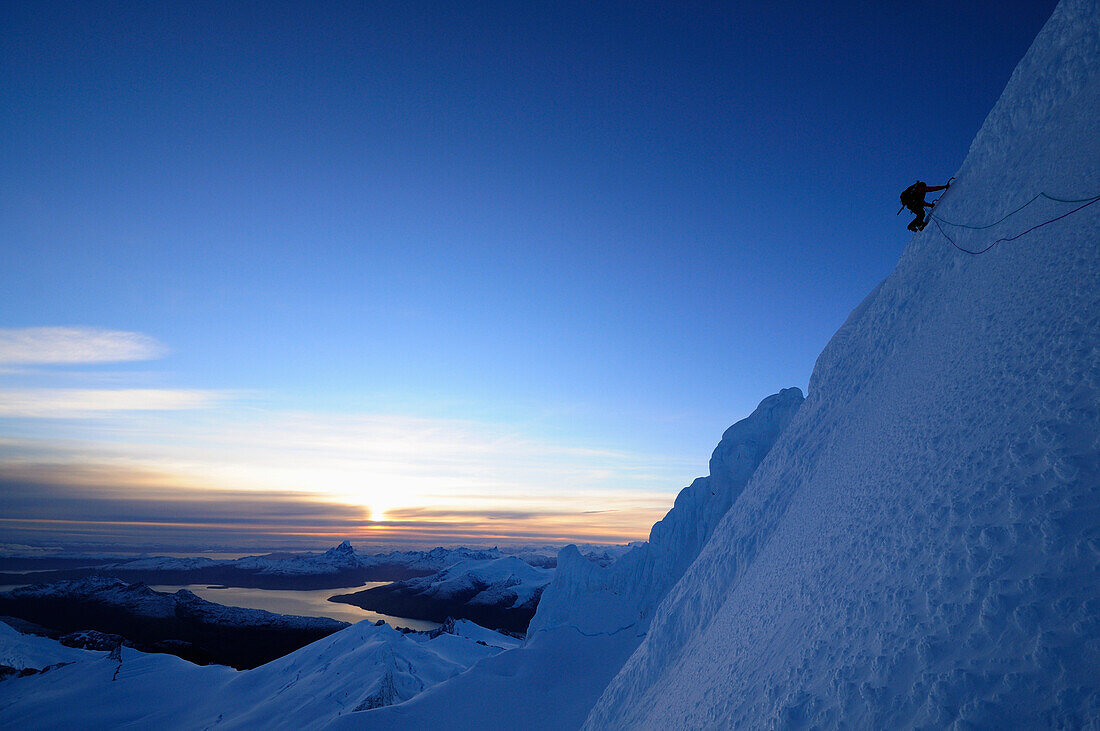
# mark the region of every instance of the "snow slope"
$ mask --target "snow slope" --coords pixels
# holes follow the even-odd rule
[[[87,651],[64,646],[58,642],[20,633],[4,622],[0,622],[0,666],[18,670],[29,669],[41,670],[52,665],[85,659],[90,655]]]
[[[69,649],[50,639],[21,635],[0,623],[0,657],[13,667],[40,667],[57,662],[71,663],[37,675],[0,681],[0,726],[7,728],[109,728],[126,725],[150,728],[318,728],[355,709],[399,703],[516,643],[513,639],[465,622],[455,622],[450,632],[402,634],[386,625],[361,622],[253,670],[237,671],[221,666],[197,666],[170,655],[146,654],[123,646],[120,662],[106,653]]]
[[[408,702],[368,711],[343,715],[326,728],[407,731],[411,729],[435,729],[450,731],[477,731],[577,729],[604,687],[637,644],[637,637],[624,631],[615,635],[586,636],[571,628],[556,628],[541,634],[521,647],[483,660],[465,672],[426,691]]]
[[[806,401],[687,573],[662,601],[646,638],[602,695],[586,722],[586,728],[1001,727],[1079,727],[1100,720],[1100,209],[1100,203],[973,258],[951,247],[934,225],[912,239],[896,268],[851,315],[818,359]],[[1018,67],[936,212],[945,220],[984,226],[1043,191],[1065,199],[1100,195],[1100,5],[1094,0],[1063,0]],[[1064,213],[1073,206],[1039,202],[990,230],[951,229],[960,244],[973,249]]]
[[[681,491],[668,515],[652,529],[649,543],[638,545],[609,565],[605,555],[582,556],[576,547],[567,547],[559,553],[557,574],[542,596],[524,647],[486,659],[461,675],[418,696],[410,702],[341,718],[340,727],[483,729],[577,729],[609,680],[641,640],[656,604],[687,567],[804,400],[799,389],[787,389],[764,400],[752,414],[729,428],[711,457],[709,477],[699,479]]]

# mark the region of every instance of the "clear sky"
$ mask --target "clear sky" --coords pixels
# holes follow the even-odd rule
[[[848,313],[893,266],[907,239],[897,193],[917,178],[942,183],[960,164],[976,131],[1055,2],[872,2],[553,2],[259,2],[5,3],[0,6],[0,517],[0,544],[182,548],[322,546],[346,537],[361,544],[641,539],[692,477],[701,475],[723,430],[781,387],[807,385],[815,357]]]

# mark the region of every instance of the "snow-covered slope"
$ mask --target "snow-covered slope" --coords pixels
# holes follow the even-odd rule
[[[4,622],[0,622],[0,668],[8,667],[17,670],[31,669],[40,670],[52,665],[86,659],[90,654],[86,651],[65,646],[56,641],[23,634],[14,629]]]
[[[587,720],[587,728],[990,727],[1080,727],[1100,719],[1100,207],[1099,203],[973,258],[953,248],[934,225],[912,239],[894,272],[855,310],[818,359],[806,401],[696,560],[662,603],[644,641],[606,690]],[[937,211],[944,220],[984,226],[1043,191],[1067,199],[1100,195],[1100,7],[1095,0],[1063,0],[1012,77]],[[988,230],[949,229],[960,244],[973,250],[1061,215],[1074,206],[1046,201]]]
[[[500,652],[499,648],[445,632],[430,638],[424,634],[403,634],[386,625],[362,622],[265,665],[236,675],[207,701],[205,724],[221,718],[220,727],[258,728],[276,725],[288,728],[314,727],[343,713],[385,706],[407,700],[429,687],[457,674],[477,661]]]
[[[146,728],[319,728],[351,710],[399,703],[516,643],[514,639],[464,622],[456,622],[445,632],[403,634],[385,625],[362,622],[265,665],[243,672],[220,666],[196,666],[169,655],[147,654],[123,646],[120,657],[64,647],[50,639],[21,635],[0,623],[0,660],[9,660],[13,667],[41,667],[58,662],[70,663],[39,674],[0,681],[0,726],[7,728],[109,728],[127,725]]]
[[[652,528],[650,543],[637,545],[612,563],[608,554],[584,556],[573,546],[559,553],[557,573],[541,599],[524,647],[482,661],[465,673],[422,694],[409,703],[345,717],[337,725],[350,728],[360,725],[381,729],[430,728],[465,729],[577,729],[609,680],[641,640],[656,604],[685,569],[803,402],[799,389],[787,389],[764,400],[754,413],[729,428],[711,458],[710,475],[683,489],[666,517]]]

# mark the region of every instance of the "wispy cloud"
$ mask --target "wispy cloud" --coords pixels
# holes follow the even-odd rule
[[[0,520],[0,539],[24,543],[32,538],[82,540],[111,534],[168,538],[168,522],[175,542],[204,535],[223,546],[227,541],[226,517],[266,513],[249,508],[241,495],[276,496],[286,519],[236,520],[241,541],[280,547],[291,539],[316,546],[343,537],[374,543],[481,543],[529,541],[577,541],[616,542],[642,538],[671,505],[685,467],[668,457],[580,447],[500,424],[376,414],[324,414],[234,407],[207,411],[117,413],[109,420],[60,422],[41,437],[0,433],[0,478],[39,494],[48,483],[60,504],[81,506],[63,527],[48,521],[60,513],[39,502],[15,522]],[[160,514],[166,533],[149,528],[150,500],[192,507],[172,515]],[[0,503],[19,504],[13,487]],[[93,494],[103,510],[79,498]]]
[[[675,491],[692,477],[696,463],[622,449],[613,440],[595,445],[565,438],[532,422],[439,418],[380,412],[334,413],[267,408],[240,392],[152,387],[144,372],[122,369],[104,382],[102,368],[42,368],[33,381],[0,387],[0,482],[0,542],[110,541],[112,536],[179,542],[203,536],[223,545],[234,536],[274,547],[293,540],[318,545],[344,536],[368,542],[617,541],[642,537],[671,504]],[[152,359],[166,352],[160,342],[139,333],[97,329],[52,327],[0,330],[0,368],[60,364],[92,364]]]
[[[8,543],[111,546],[113,550],[143,550],[218,545],[235,550],[255,546],[266,548],[320,548],[345,539],[381,546],[488,545],[502,543],[622,542],[641,537],[640,526],[646,528],[667,511],[668,503],[653,495],[647,502],[620,500],[598,513],[579,511],[568,504],[540,505],[535,498],[514,499],[525,508],[452,510],[410,509],[395,511],[394,520],[374,521],[363,506],[322,500],[316,494],[275,490],[190,489],[174,482],[174,475],[142,471],[131,475],[119,467],[38,464],[0,465],[0,502],[6,509],[0,520],[0,535]]]
[[[172,411],[208,408],[222,400],[223,396],[211,391],[168,389],[66,389],[23,388],[19,389],[0,389],[0,417],[15,418],[85,418],[108,412],[151,411]]]
[[[149,360],[161,357],[167,352],[167,348],[155,339],[142,333],[83,327],[32,327],[34,328],[0,329],[0,365],[86,364]]]

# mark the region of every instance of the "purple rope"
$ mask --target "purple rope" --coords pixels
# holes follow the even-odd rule
[[[1017,235],[996,240],[983,249],[976,251],[967,250],[961,247],[949,236],[946,233],[935,218],[930,216],[931,219],[941,233],[956,249],[972,255],[978,255],[988,251],[1001,242],[1009,242],[1017,239],[1039,228],[1069,216],[1095,203],[1100,202],[1100,198],[1096,198],[1083,205],[1057,217],[1036,225]]]

